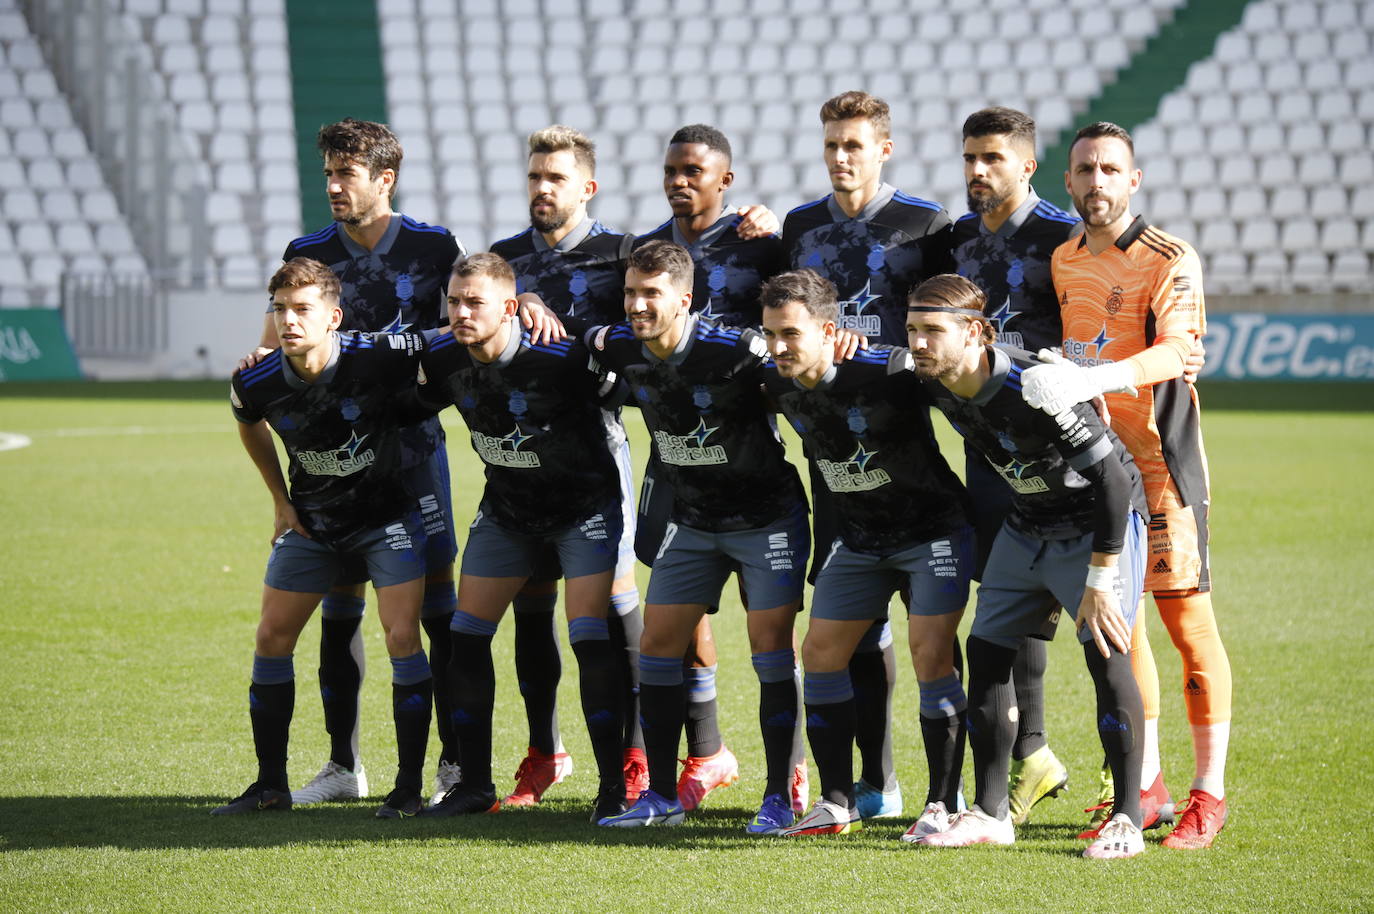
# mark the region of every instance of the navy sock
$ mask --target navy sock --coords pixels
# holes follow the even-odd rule
[[[1048,661],[1047,642],[1039,638],[1027,636],[1023,640],[1013,667],[1013,679],[1018,710],[1017,734],[1012,751],[1013,759],[1023,759],[1047,744],[1045,732],[1044,701],[1044,678]]]
[[[356,767],[359,726],[359,697],[365,669],[364,653],[360,629],[365,601],[360,597],[332,592],[325,595],[322,605],[319,680],[326,731],[330,738],[330,759],[350,771]]]
[[[853,768],[853,752],[855,728],[855,697],[847,669],[824,673],[805,672],[804,683],[807,733],[812,755],[819,772],[821,798],[847,808],[852,808]]]
[[[463,783],[484,790],[495,790],[491,772],[492,722],[495,682],[491,648],[496,625],[469,615],[460,609],[454,613],[450,632],[452,651],[448,676],[451,693],[451,718],[460,749]]]
[[[424,652],[420,651],[413,655],[401,658],[391,657],[392,675],[392,705],[398,752],[398,768],[395,784],[396,788],[408,788],[418,792],[422,790],[423,768],[429,734],[434,683],[429,662]]]
[[[677,754],[680,745],[685,707],[685,686],[683,680],[681,658],[658,657],[643,654],[639,656],[640,677],[640,712],[643,718],[643,730],[651,791],[671,800],[677,798]]]
[[[684,678],[687,688],[687,698],[685,727],[688,756],[704,758],[714,755],[721,750],[723,743],[718,724],[718,707],[716,685],[717,665],[699,667],[684,666]]]
[[[258,767],[257,781],[264,786],[283,791],[289,791],[286,766],[289,730],[294,707],[294,671],[291,657],[264,657],[255,655],[249,693],[249,709]]]
[[[1015,693],[1011,681],[1011,670],[1016,651],[970,635],[967,644],[969,675],[967,727],[969,744],[974,754],[976,802],[988,814],[998,818],[1007,817],[1009,808],[1008,787],[1011,748],[1015,738],[1015,726],[1010,713],[1015,705]]]
[[[951,813],[956,809],[958,786],[963,764],[967,702],[963,687],[955,673],[937,680],[919,683],[920,695],[920,724],[929,773],[929,783],[926,802],[943,802]]]
[[[764,795],[777,794],[788,796],[793,761],[792,752],[796,723],[797,691],[794,677],[795,661],[794,650],[786,649],[752,654],[751,659],[760,683],[759,717],[766,764],[766,780]]]
[[[529,746],[544,754],[552,754],[557,751],[559,736],[556,700],[562,669],[555,609],[558,595],[554,592],[545,594],[518,594],[513,602],[515,633],[515,665],[518,684],[525,707],[529,728]]]
[[[622,690],[613,668],[612,647],[609,640],[607,624],[604,619],[583,617],[569,621],[569,639],[579,667],[579,682],[582,708],[598,769],[599,787],[603,789],[619,785],[623,793],[624,781],[622,746],[623,723]]]
[[[644,736],[641,731],[639,708],[639,667],[638,660],[644,627],[639,604],[639,590],[632,589],[623,593],[613,594],[610,600],[607,618],[611,644],[615,654],[615,663],[624,689],[625,727],[623,739],[624,748],[645,748]]]
[[[896,673],[896,660],[890,631],[885,620],[878,620],[865,636],[850,661],[849,670],[854,692],[856,712],[855,740],[860,755],[862,779],[871,786],[883,790],[894,788],[897,784],[893,759],[891,728],[891,709]]]

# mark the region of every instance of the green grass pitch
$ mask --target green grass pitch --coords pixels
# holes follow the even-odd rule
[[[1146,855],[1128,862],[1085,862],[1073,836],[1092,797],[1100,755],[1090,718],[1091,687],[1068,629],[1051,647],[1048,720],[1053,745],[1072,771],[1067,795],[1041,805],[1013,848],[946,852],[908,848],[895,839],[911,820],[890,820],[849,838],[751,841],[742,831],[762,788],[762,761],[742,613],[729,592],[717,625],[723,733],[744,766],[741,783],[718,792],[681,828],[625,832],[594,829],[586,820],[594,785],[591,754],[578,716],[572,653],[564,649],[561,729],[579,769],[538,808],[464,820],[382,822],[370,817],[378,799],[233,820],[211,819],[208,809],[244,788],[255,773],[245,695],[271,518],[269,501],[235,434],[223,382],[182,384],[0,385],[0,432],[28,436],[30,446],[0,452],[0,911],[896,911],[1364,911],[1374,908],[1374,735],[1374,522],[1364,502],[1374,464],[1374,401],[1368,386],[1239,387],[1203,382],[1204,423],[1213,479],[1213,564],[1220,621],[1234,669],[1236,701],[1228,780],[1232,821],[1208,853],[1171,852],[1151,838]],[[362,743],[375,791],[387,787],[393,755],[385,651],[370,608]],[[1175,653],[1152,608],[1150,631],[1166,693],[1161,728],[1166,777],[1176,799],[1186,796],[1192,766]],[[297,651],[298,694],[290,765],[294,785],[309,779],[327,755],[314,679],[317,630],[312,624]],[[497,638],[498,695],[495,769],[501,779],[513,772],[526,744],[506,625]],[[896,748],[910,816],[917,813],[924,782],[913,674],[903,666],[897,695]],[[448,420],[457,519],[471,518],[480,487],[478,466],[453,415]],[[643,429],[631,415],[638,458],[643,456]]]

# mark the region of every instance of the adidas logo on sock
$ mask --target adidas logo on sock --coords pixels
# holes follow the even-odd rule
[[[1166,560],[1161,558],[1151,569],[1151,572],[1155,574],[1163,574],[1170,573],[1171,569]]]
[[[1105,732],[1124,732],[1128,729],[1126,725],[1118,720],[1112,714],[1108,713],[1103,717],[1099,723],[1099,730]]]
[[[1205,694],[1205,690],[1199,685],[1196,679],[1190,676],[1185,686],[1185,690],[1188,694],[1195,695]]]

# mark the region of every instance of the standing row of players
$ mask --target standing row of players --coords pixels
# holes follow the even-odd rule
[[[884,343],[907,342],[906,292],[923,279],[952,268],[974,280],[992,305],[984,320],[1005,340],[1032,349],[1060,345],[1108,389],[1140,385],[1144,395],[1116,412],[1132,411],[1131,443],[1151,491],[1151,588],[1183,656],[1199,771],[1174,844],[1207,844],[1225,819],[1221,776],[1229,711],[1229,673],[1210,612],[1205,554],[1206,493],[1193,389],[1177,380],[1202,328],[1200,271],[1188,246],[1129,217],[1129,197],[1140,181],[1126,133],[1095,124],[1076,141],[1067,182],[1088,230],[1051,261],[1051,252],[1078,232],[1077,221],[1034,196],[1034,125],[1021,113],[991,108],[971,116],[963,128],[970,214],[952,225],[942,208],[882,184],[881,167],[891,153],[886,104],[862,93],[846,93],[823,105],[824,151],[835,193],[789,214],[781,237],[748,237],[748,223],[723,205],[732,178],[728,142],[710,127],[685,127],[672,138],[665,161],[665,190],[675,218],[639,240],[608,232],[585,213],[596,188],[592,144],[568,128],[549,128],[530,137],[531,230],[493,246],[514,266],[519,289],[536,294],[567,320],[618,321],[626,262],[635,248],[666,238],[686,247],[694,262],[692,311],[730,324],[759,326],[762,281],[784,267],[807,267],[828,277],[840,291],[834,324]],[[345,122],[320,133],[336,224],[293,244],[287,255],[310,254],[326,261],[343,280],[348,326],[394,330],[442,323],[432,296],[459,250],[448,233],[390,213],[400,148],[381,125]],[[807,639],[807,675],[828,673],[858,694],[855,729],[863,760],[862,777],[845,785],[855,819],[901,812],[900,790],[892,774],[887,704],[894,672],[890,636],[881,622],[868,625],[849,654],[830,639]],[[650,677],[638,689],[647,702],[659,684],[683,690],[691,760],[672,791],[664,783],[676,748],[647,756],[653,796],[681,793],[688,809],[713,787],[739,776],[715,724],[709,635],[680,647],[680,625],[667,637],[644,632],[655,652],[635,663]],[[549,698],[531,701],[557,674],[550,587],[515,597],[518,667],[523,653],[555,659],[518,672],[531,720],[531,749],[508,802],[533,802],[566,771]],[[1066,775],[1043,739],[1043,641],[1032,637],[1019,643],[1016,697],[1021,723],[1014,741],[1009,815],[992,796],[990,819],[1023,821],[1038,798],[1061,788]],[[357,667],[339,690],[326,683],[328,658],[352,657],[346,638],[322,654],[321,684],[332,741],[330,764],[308,788],[358,790],[355,755]],[[1144,752],[1142,824],[1158,824],[1174,813],[1161,779],[1154,733],[1158,688],[1138,624],[1132,653],[1146,696],[1144,717],[1128,724]],[[1028,488],[1024,465],[998,473],[972,450],[967,472],[982,565],[1014,491]],[[945,722],[963,720],[965,699],[951,663],[913,648],[922,694],[922,724],[928,738]],[[772,720],[796,691],[790,644],[775,647],[776,633],[754,638],[754,613],[782,607],[766,603],[750,614],[755,663]],[[813,458],[820,549],[846,529],[836,492],[854,480]],[[453,606],[452,571],[436,576],[432,552],[424,601],[435,671],[448,647],[436,632]],[[769,795],[797,812],[804,806],[804,779],[793,747],[788,785],[778,749],[769,753]],[[436,700],[443,748],[440,776],[459,776],[455,710]],[[325,600],[325,643],[347,598],[353,638],[362,600],[332,593]],[[639,736],[628,726],[621,739],[622,771],[634,775]],[[953,794],[933,776],[928,801],[953,813]],[[352,692],[350,714],[328,713],[342,692]],[[610,794],[608,761],[598,752],[604,794]],[[608,620],[634,617],[612,598]],[[623,644],[639,647],[638,626],[630,625]],[[829,645],[829,656],[812,655],[811,640]],[[455,549],[450,533],[441,538],[450,563]],[[912,642],[930,647],[941,639],[924,635]],[[706,406],[697,435],[708,434]],[[674,674],[662,659],[679,655]]]

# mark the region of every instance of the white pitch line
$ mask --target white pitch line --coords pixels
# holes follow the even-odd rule
[[[0,451],[15,450],[23,448],[28,446],[32,443],[30,438],[22,434],[14,433],[0,432]]]
[[[229,431],[233,427],[225,423],[176,426],[119,426],[55,429],[31,432],[27,435],[16,433],[0,432],[0,442],[4,442],[11,438],[23,440],[8,444],[9,449],[30,445],[31,439],[56,438],[70,438],[114,436],[172,435],[203,434]]]

